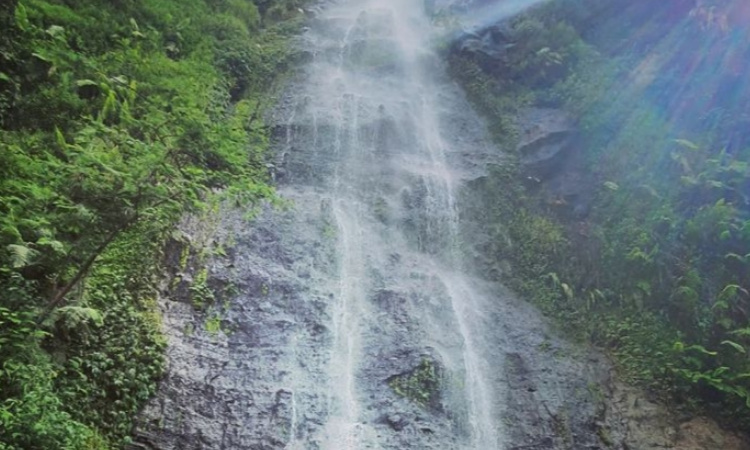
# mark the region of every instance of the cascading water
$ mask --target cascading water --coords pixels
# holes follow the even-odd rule
[[[493,399],[501,394],[492,391],[488,364],[482,361],[481,310],[469,283],[459,274],[458,221],[454,190],[460,176],[449,165],[450,148],[441,131],[441,96],[456,94],[445,89],[438,60],[430,46],[430,26],[419,1],[387,0],[352,0],[326,9],[307,36],[314,53],[301,90],[293,95],[299,100],[289,116],[286,159],[286,196],[299,199],[301,190],[307,193],[304,201],[309,202],[309,189],[330,207],[330,232],[337,235],[338,286],[331,307],[331,332],[327,417],[319,436],[322,450],[377,448],[389,445],[367,419],[366,408],[372,410],[359,383],[384,325],[376,323],[380,311],[368,302],[377,292],[389,291],[411,296],[423,295],[428,288],[436,291],[426,300],[436,306],[425,312],[415,308],[414,323],[425,322],[411,331],[410,341],[432,355],[445,369],[444,379],[452,379],[454,386],[447,386],[441,408],[450,409],[456,437],[439,448],[494,449],[500,447],[500,424]],[[385,274],[395,259],[409,272]],[[429,438],[413,437],[415,448],[427,448]],[[445,325],[454,330],[446,337]]]

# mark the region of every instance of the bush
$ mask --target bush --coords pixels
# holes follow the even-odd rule
[[[245,45],[249,45],[250,37],[250,33],[246,24],[241,18],[227,14],[220,14],[206,18],[202,24],[202,31],[216,40],[220,42],[227,41],[233,41],[237,40],[245,42]]]
[[[257,30],[260,25],[261,18],[257,6],[249,0],[226,0],[226,3],[223,9],[225,13],[242,21],[248,29],[252,31]]]

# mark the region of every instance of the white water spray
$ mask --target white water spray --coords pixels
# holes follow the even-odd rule
[[[362,378],[368,369],[368,348],[378,348],[377,306],[371,304],[374,292],[390,283],[395,292],[415,282],[414,292],[422,290],[420,277],[398,272],[386,281],[384,273],[390,261],[412,261],[413,268],[442,283],[441,306],[431,312],[414,312],[436,317],[412,317],[413,322],[450,323],[451,337],[442,336],[445,330],[424,326],[422,346],[434,345],[437,352],[445,355],[446,369],[464,382],[446,401],[455,402],[444,406],[465,412],[454,425],[464,430],[440,449],[491,450],[503,448],[495,399],[501,394],[493,390],[489,364],[481,359],[487,344],[481,337],[481,304],[485,299],[474,292],[461,274],[458,244],[459,222],[455,195],[461,178],[451,166],[449,141],[443,133],[442,69],[431,43],[432,30],[421,0],[349,0],[331,7],[318,18],[329,27],[313,37],[316,58],[307,71],[308,122],[314,124],[307,139],[296,146],[313,145],[307,151],[318,159],[330,158],[330,166],[316,173],[317,160],[303,163],[314,170],[305,177],[312,179],[329,211],[329,232],[336,241],[337,270],[330,307],[331,346],[326,397],[328,414],[317,441],[322,450],[380,449],[384,440],[367,403]],[[382,379],[377,389],[389,389]],[[415,442],[429,437],[414,436]]]

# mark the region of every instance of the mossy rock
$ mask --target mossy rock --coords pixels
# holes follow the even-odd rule
[[[428,358],[424,358],[417,367],[407,372],[392,377],[388,380],[388,384],[395,393],[400,396],[408,399],[427,409],[440,409],[442,371],[435,361]]]

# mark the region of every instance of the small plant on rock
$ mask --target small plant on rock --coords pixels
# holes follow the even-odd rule
[[[440,371],[434,362],[426,358],[421,361],[420,365],[410,371],[403,374],[392,377],[388,382],[389,385],[397,395],[408,399],[418,404],[423,407],[434,407],[439,400],[440,392]]]

